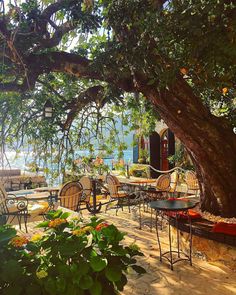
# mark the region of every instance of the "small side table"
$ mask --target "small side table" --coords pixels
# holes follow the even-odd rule
[[[162,263],[162,258],[166,258],[169,261],[171,270],[173,270],[173,265],[178,262],[185,260],[189,261],[190,265],[192,265],[192,228],[191,219],[188,213],[188,209],[194,208],[198,203],[190,201],[174,200],[170,200],[159,200],[150,202],[150,207],[156,210],[156,231],[160,254],[160,260]],[[178,225],[178,221],[180,213],[186,214],[187,219],[189,223],[189,255],[180,250],[179,232]],[[158,227],[158,212],[166,213],[168,214],[163,214],[166,218],[168,222],[169,240],[169,250],[163,253],[162,251]],[[171,221],[170,223],[171,217],[170,212],[175,212],[175,215],[177,227],[176,226],[177,234],[177,250],[173,250],[171,235]],[[172,257],[176,253],[177,258]]]

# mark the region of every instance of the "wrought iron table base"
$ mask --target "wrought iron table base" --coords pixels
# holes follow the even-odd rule
[[[161,212],[158,210],[156,210],[156,230],[157,240],[159,248],[160,254],[160,261],[161,263],[163,258],[167,259],[169,261],[171,270],[173,270],[173,265],[178,262],[183,261],[189,261],[189,262],[192,267],[192,228],[191,219],[187,211],[180,210],[185,213],[188,219],[189,225],[189,254],[184,253],[180,248],[180,232],[178,226],[178,218],[179,220],[178,212],[176,212],[176,220],[177,240],[177,250],[173,250],[172,240],[171,233],[171,221],[170,223],[172,217],[168,216],[167,218],[168,222],[168,226],[169,246],[169,250],[163,253],[162,251],[158,227],[158,214]],[[177,253],[177,258],[174,259],[173,255]]]

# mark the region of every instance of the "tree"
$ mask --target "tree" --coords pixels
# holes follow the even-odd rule
[[[124,98],[121,93],[115,93],[108,88],[100,85],[93,86],[93,82],[82,81],[64,74],[54,73],[41,78],[31,93],[0,93],[0,105],[2,106],[0,116],[0,139],[1,155],[0,162],[2,167],[11,166],[7,152],[13,151],[16,158],[23,153],[26,166],[33,172],[40,168],[45,174],[49,183],[56,181],[62,176],[66,176],[68,171],[76,176],[83,171],[82,165],[78,165],[82,160],[88,160],[97,156],[106,157],[113,154],[120,159],[124,157],[124,151],[132,145],[132,131],[139,129],[140,136],[150,134],[155,128],[156,118],[149,102],[143,98],[126,94]],[[51,119],[43,117],[44,106],[49,98],[53,108],[53,115]],[[82,157],[78,151],[89,151]]]
[[[236,204],[236,138],[233,132],[233,127],[235,120],[235,98],[236,23],[235,19],[236,7],[234,1],[212,0],[179,1],[151,0],[120,0],[80,1],[70,0],[44,1],[28,0],[19,7],[13,6],[8,10],[4,7],[5,11],[0,20],[1,44],[1,53],[3,60],[0,91],[23,92],[34,89],[40,78],[54,72],[68,74],[78,78],[103,82],[98,84],[103,88],[111,84],[113,90],[117,89],[128,92],[141,92],[153,105],[154,110],[159,113],[170,128],[186,147],[195,165],[200,184],[202,209],[223,216],[236,216],[235,208]],[[72,38],[76,44],[72,51],[65,47]]]

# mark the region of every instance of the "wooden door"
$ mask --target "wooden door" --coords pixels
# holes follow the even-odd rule
[[[165,135],[164,137],[161,141],[161,170],[164,171],[169,170],[168,152],[168,140]]]
[[[150,144],[149,142],[150,165],[153,167],[158,170],[160,170],[160,137],[158,133],[157,132],[153,132],[150,136],[149,140]],[[151,169],[150,172],[152,178],[157,178],[160,174],[157,172]]]

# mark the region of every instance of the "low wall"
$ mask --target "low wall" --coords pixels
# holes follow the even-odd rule
[[[0,169],[0,177],[7,177],[16,176],[20,176],[21,174],[21,170],[19,169]]]
[[[199,236],[193,235],[192,238],[192,250],[193,255],[204,257],[207,261],[212,262],[218,264],[222,264],[226,266],[235,271],[236,271],[236,247],[226,244],[204,238]],[[187,253],[189,250],[189,233],[180,231],[180,241],[181,249]],[[177,231],[175,227],[172,227],[172,241],[176,244]]]
[[[45,178],[43,175],[29,174],[23,174],[23,175],[4,177],[0,177],[0,180],[3,184],[7,192],[8,191],[13,191],[20,190],[28,188],[28,189],[33,188],[47,186],[47,183]]]

